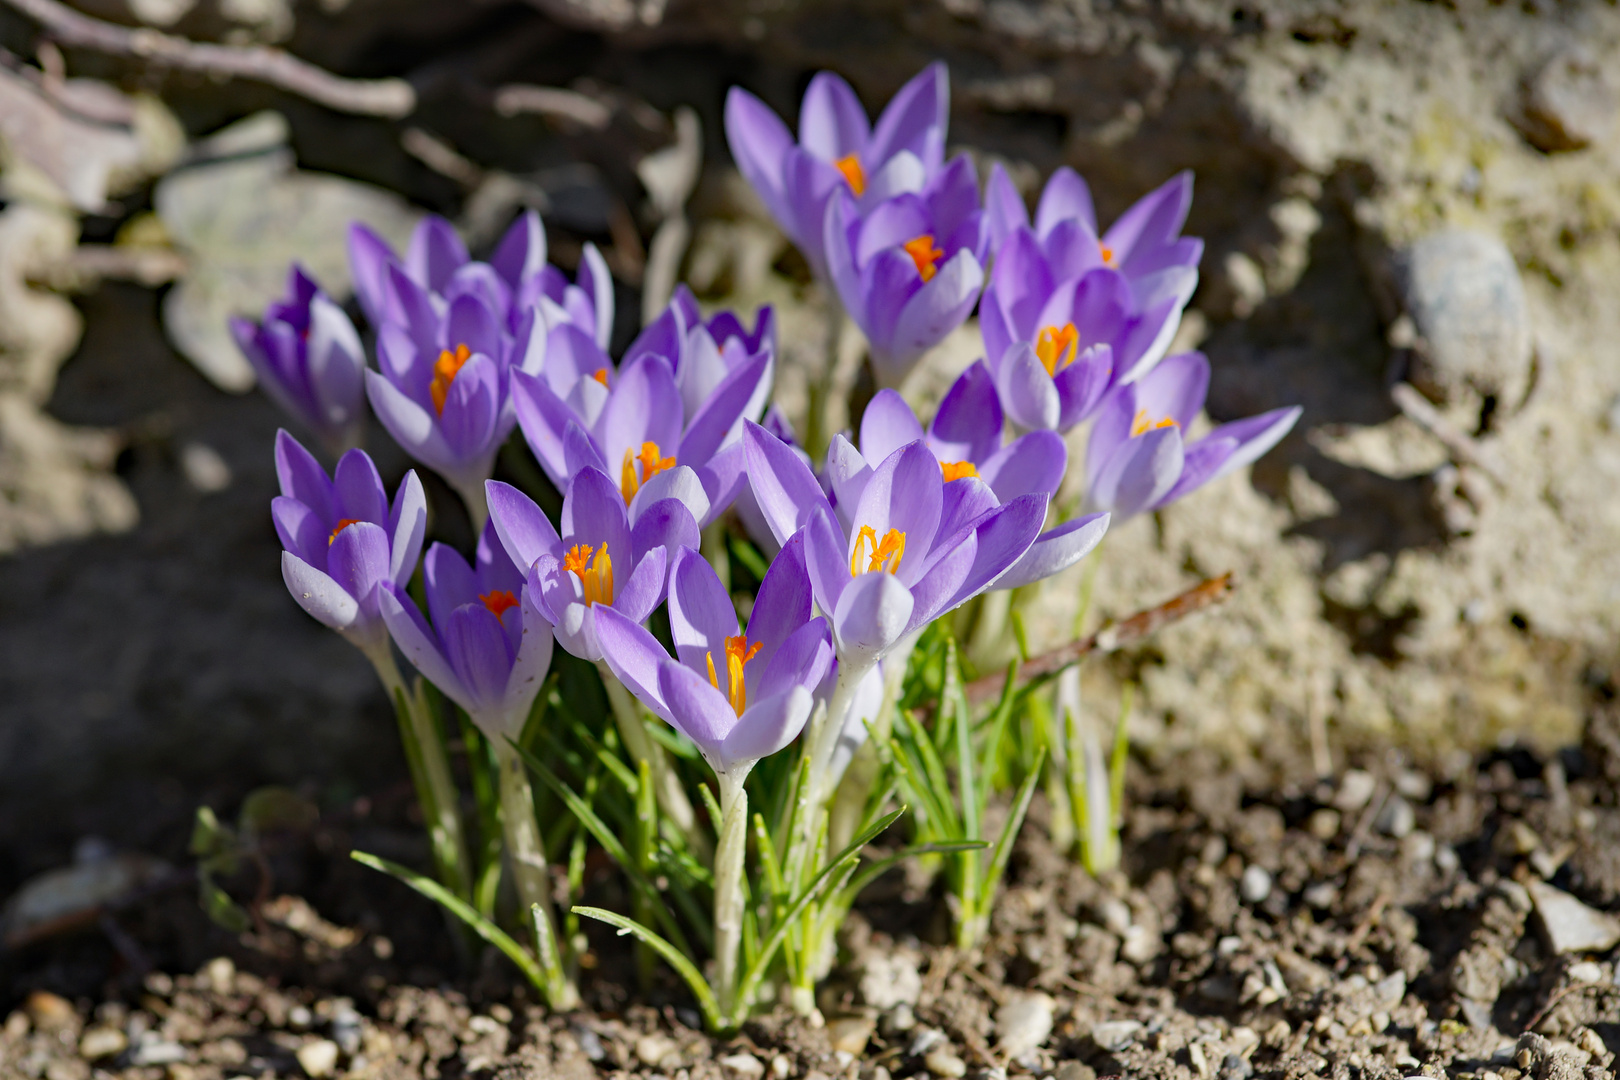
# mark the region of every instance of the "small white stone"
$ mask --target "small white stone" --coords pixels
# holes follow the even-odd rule
[[[1353,769],[1346,771],[1341,778],[1338,791],[1333,800],[1334,807],[1344,813],[1353,813],[1365,807],[1373,796],[1377,782],[1371,774],[1363,770]]]
[[[1122,1050],[1131,1044],[1144,1026],[1135,1020],[1103,1021],[1094,1025],[1091,1031],[1091,1037],[1097,1048],[1110,1052]]]
[[[1592,909],[1574,897],[1542,882],[1534,881],[1527,887],[1549,945],[1555,953],[1604,952],[1620,941],[1620,922],[1606,913]]]
[[[80,1040],[78,1053],[86,1060],[91,1062],[113,1057],[122,1052],[128,1046],[128,1040],[124,1033],[117,1028],[103,1025],[96,1025],[87,1029]]]
[[[320,1080],[333,1072],[337,1066],[340,1050],[335,1042],[325,1039],[317,1039],[304,1044],[294,1053],[298,1063],[313,1080]]]
[[[765,1066],[757,1058],[750,1054],[740,1053],[719,1058],[718,1062],[721,1066],[741,1077],[753,1079],[764,1076]]]
[[[213,494],[226,490],[232,484],[232,471],[221,455],[211,447],[199,442],[188,442],[180,449],[179,462],[182,473],[188,484],[201,494]]]
[[[1571,982],[1593,984],[1604,981],[1604,972],[1601,965],[1592,961],[1583,961],[1571,965],[1567,973]]]
[[[1007,1058],[1017,1059],[1038,1048],[1047,1040],[1053,1028],[1055,1001],[1043,992],[1016,997],[997,1009],[994,1017],[1000,1050]]]
[[[677,1044],[671,1039],[661,1033],[654,1032],[638,1039],[635,1045],[636,1056],[647,1066],[654,1067],[678,1049]]]
[[[933,1075],[953,1080],[958,1080],[966,1074],[966,1063],[948,1047],[940,1047],[929,1052],[924,1059],[924,1064]]]
[[[1256,864],[1251,864],[1244,870],[1240,880],[1239,891],[1245,902],[1252,904],[1262,903],[1270,894],[1272,887],[1272,876],[1265,868]]]

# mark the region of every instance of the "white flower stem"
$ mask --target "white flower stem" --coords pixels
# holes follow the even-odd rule
[[[519,899],[525,911],[532,912],[537,925],[539,959],[546,972],[548,1004],[555,1010],[574,1009],[580,1004],[578,992],[551,943],[560,942],[553,913],[549,869],[534,811],[532,788],[520,754],[507,739],[492,740],[495,747],[499,772],[499,793],[503,830]]]
[[[719,840],[714,859],[714,903],[713,918],[718,998],[722,1016],[732,1020],[738,1016],[744,1005],[736,1000],[739,957],[744,909],[743,876],[747,836],[748,801],[744,782],[749,768],[743,768],[734,773],[718,773],[721,814]]]
[[[423,694],[409,691],[396,663],[387,637],[359,646],[371,662],[394,707],[419,802],[422,809],[441,882],[460,898],[470,900],[472,874],[459,811],[459,792],[453,780],[445,747],[429,714]]]
[[[686,839],[689,846],[701,860],[712,852],[707,837],[696,825],[695,812],[663,749],[647,732],[646,723],[632,695],[619,681],[605,661],[599,661],[598,665],[604,687],[621,737],[634,762],[647,761],[660,809]]]

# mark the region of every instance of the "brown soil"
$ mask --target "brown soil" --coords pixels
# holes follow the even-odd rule
[[[582,983],[589,1011],[548,1016],[494,952],[459,960],[431,906],[342,857],[351,846],[424,862],[402,791],[354,803],[306,836],[282,838],[231,887],[244,900],[260,895],[252,929],[236,937],[210,924],[196,906],[192,878],[178,871],[120,902],[79,934],[50,935],[0,957],[1,1005],[12,1009],[0,1032],[0,1075],[69,1080],[99,1076],[175,1080],[281,1075],[738,1078],[1043,1077],[1387,1077],[1607,1077],[1620,1044],[1620,994],[1610,953],[1554,953],[1557,932],[1541,916],[1545,882],[1599,909],[1620,897],[1614,776],[1620,775],[1620,713],[1598,711],[1582,746],[1548,758],[1508,749],[1439,776],[1379,760],[1328,783],[1306,779],[1257,792],[1209,760],[1137,768],[1126,836],[1127,873],[1097,882],[1050,846],[1039,800],[1024,831],[985,947],[965,956],[945,944],[949,910],[938,886],[914,866],[873,885],[844,929],[840,966],[820,994],[824,1022],[810,1023],[778,1008],[727,1041],[703,1035],[683,990],[666,976],[639,990],[625,942],[595,930]],[[607,863],[592,863],[591,900],[613,905],[617,880]]]

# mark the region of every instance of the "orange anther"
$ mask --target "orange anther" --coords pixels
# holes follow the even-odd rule
[[[340,532],[351,525],[359,523],[361,519],[341,519],[330,533],[329,540],[329,546],[334,542]]]
[[[608,383],[608,371],[605,367],[599,369],[593,373],[591,377],[605,387]]]
[[[430,395],[437,412],[442,415],[450,387],[458,373],[471,357],[470,348],[464,344],[458,344],[453,352],[447,349],[442,351],[434,365],[433,376],[430,386]]]
[[[575,575],[581,582],[584,602],[588,605],[599,603],[612,605],[614,597],[614,581],[611,559],[605,542],[599,549],[586,544],[577,544],[566,553],[563,563],[564,570]]]
[[[661,472],[676,468],[676,457],[663,457],[657,444],[649,441],[642,444],[639,452],[626,448],[621,469],[621,492],[627,506],[632,501],[640,486]],[[635,466],[640,463],[639,473]]]
[[[906,534],[894,528],[887,530],[880,543],[872,526],[864,525],[858,530],[851,556],[850,570],[852,578],[864,572],[886,571],[892,574],[896,573],[905,549]],[[859,565],[864,552],[869,550],[868,564],[864,569]]]
[[[866,181],[864,169],[857,154],[850,154],[837,160],[833,164],[845,178],[853,193],[858,197],[863,195],[866,187]]]
[[[498,619],[509,609],[518,605],[518,601],[512,592],[504,590],[493,590],[486,594],[479,594],[478,598],[491,613]]]
[[[923,281],[928,283],[937,273],[936,263],[946,255],[942,250],[934,246],[934,238],[927,233],[904,243],[903,249],[912,258]]]
[[[1107,245],[1099,242],[1099,253],[1104,264],[1112,266],[1114,262],[1114,251]]]
[[[1147,409],[1141,409],[1135,414],[1130,433],[1131,437],[1136,437],[1149,431],[1178,426],[1177,421],[1167,415],[1155,421],[1150,418]]]
[[[728,696],[735,713],[740,716],[747,706],[747,697],[744,667],[762,649],[762,643],[756,642],[750,648],[745,635],[727,636],[724,644],[728,678]],[[719,689],[716,669],[711,652],[707,652],[706,657],[709,678],[712,686]]]
[[[1070,322],[1061,327],[1049,326],[1041,330],[1035,346],[1036,355],[1050,375],[1054,376],[1074,360],[1077,353],[1079,336],[1075,325]]]
[[[977,477],[976,465],[969,461],[946,462],[940,462],[944,482],[949,482],[965,477]]]

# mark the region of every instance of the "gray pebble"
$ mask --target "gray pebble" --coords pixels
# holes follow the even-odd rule
[[[1402,797],[1395,795],[1389,798],[1381,809],[1375,822],[1375,827],[1384,834],[1396,839],[1401,839],[1411,834],[1415,826],[1415,814],[1410,804]]]
[[[1110,1052],[1115,1052],[1128,1047],[1142,1030],[1142,1023],[1131,1020],[1100,1022],[1092,1027],[1091,1036],[1093,1041],[1098,1048]]]
[[[1222,1080],[1248,1080],[1253,1074],[1253,1068],[1248,1060],[1237,1054],[1227,1054],[1223,1060],[1218,1076]]]
[[[1513,118],[1523,137],[1535,147],[1549,153],[1581,149],[1605,139],[1612,131],[1620,108],[1620,98],[1599,57],[1582,43],[1571,43],[1558,50],[1521,83],[1520,114]]]
[[[1259,904],[1269,896],[1272,888],[1272,875],[1258,864],[1251,864],[1244,870],[1239,883],[1239,891],[1244,901],[1251,904]]]
[[[1526,394],[1531,366],[1532,344],[1527,303],[1516,263],[1505,245],[1495,236],[1463,229],[1448,229],[1426,236],[1394,255],[1394,278],[1402,310],[1411,318],[1419,341],[1413,352],[1409,379],[1427,396],[1440,403],[1471,403],[1476,398],[1493,397],[1503,406],[1517,406]]]

